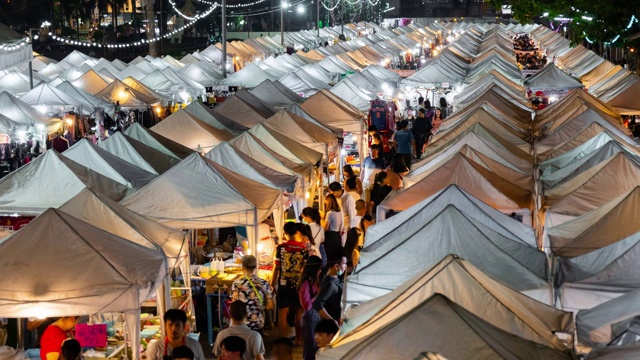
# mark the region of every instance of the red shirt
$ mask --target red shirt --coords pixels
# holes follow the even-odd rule
[[[46,329],[42,336],[40,344],[40,356],[42,360],[47,360],[46,354],[54,352],[61,353],[61,348],[62,342],[68,338],[68,334],[58,327],[59,326],[51,325],[46,328]]]

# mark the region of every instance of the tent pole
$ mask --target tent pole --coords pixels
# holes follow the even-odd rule
[[[221,61],[222,65],[222,77],[225,78],[227,77],[227,72],[226,67],[227,63],[226,59],[227,55],[226,36],[227,38],[226,17],[226,0],[222,0],[221,13],[222,11],[221,18],[221,23],[222,21],[221,27],[222,37],[221,41],[222,49],[222,57]]]
[[[318,202],[320,211],[324,212],[324,183],[325,165],[323,161],[322,166],[322,170],[320,176],[320,181],[319,200]],[[328,171],[329,163],[329,159],[328,146],[329,145],[325,144],[326,169],[327,176],[329,175]]]
[[[17,349],[24,349],[24,322],[24,318],[18,318],[17,321]]]
[[[259,222],[257,209],[255,206],[253,210],[254,222],[254,231],[253,238],[250,242],[250,246],[251,252],[254,256],[258,257],[258,253],[257,248],[259,233],[258,235],[259,226]]]
[[[30,89],[33,89],[33,75],[32,62],[30,59],[29,64],[29,75],[30,85]]]

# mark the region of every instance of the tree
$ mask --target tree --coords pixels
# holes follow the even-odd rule
[[[586,38],[593,42],[609,43],[618,41],[625,42],[625,38],[631,29],[627,29],[633,16],[640,16],[640,2],[625,0],[511,0],[513,18],[523,24],[538,22],[557,22],[555,18],[566,18],[570,28],[573,42],[579,42]],[[486,0],[488,4],[497,9],[503,5],[504,0]]]
[[[149,40],[155,37],[155,0],[144,0],[144,5],[146,14],[147,22],[147,26],[146,31],[148,41]],[[157,42],[149,42],[149,55],[154,57],[158,57],[158,51]]]

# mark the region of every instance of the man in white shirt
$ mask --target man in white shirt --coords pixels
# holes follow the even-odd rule
[[[264,360],[265,348],[262,338],[259,333],[249,328],[245,323],[245,319],[247,315],[246,306],[242,301],[234,301],[230,307],[231,324],[228,328],[221,331],[217,335],[213,349],[213,353],[218,357],[221,355],[222,351],[221,345],[225,338],[235,336],[242,338],[246,343],[246,350],[242,355],[242,360]]]
[[[362,197],[368,207],[371,200],[371,194],[375,181],[375,177],[379,172],[384,171],[386,167],[384,159],[378,156],[381,150],[381,145],[377,144],[372,144],[370,148],[370,155],[365,158],[363,162],[363,168],[360,173],[360,176],[363,188],[363,195]],[[365,213],[369,213],[369,208]]]
[[[350,227],[351,221],[356,215],[355,206],[355,201],[353,197],[347,192],[343,190],[341,184],[337,182],[332,182],[334,183],[329,184],[329,190],[339,201],[340,206],[343,214],[344,220],[343,222],[344,226],[344,233],[346,234]]]
[[[195,356],[195,360],[205,360],[202,348],[198,341],[188,336],[184,332],[184,328],[187,321],[187,315],[183,310],[177,309],[171,309],[165,312],[164,317],[165,333],[166,335],[164,339],[155,341],[150,343],[144,355],[145,360],[162,360],[166,356],[171,356],[173,349],[182,346],[186,346],[192,350]]]

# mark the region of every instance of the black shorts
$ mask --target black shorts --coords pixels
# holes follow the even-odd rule
[[[296,288],[288,286],[279,286],[277,292],[276,302],[279,309],[284,308],[295,307],[299,307],[300,304]]]

